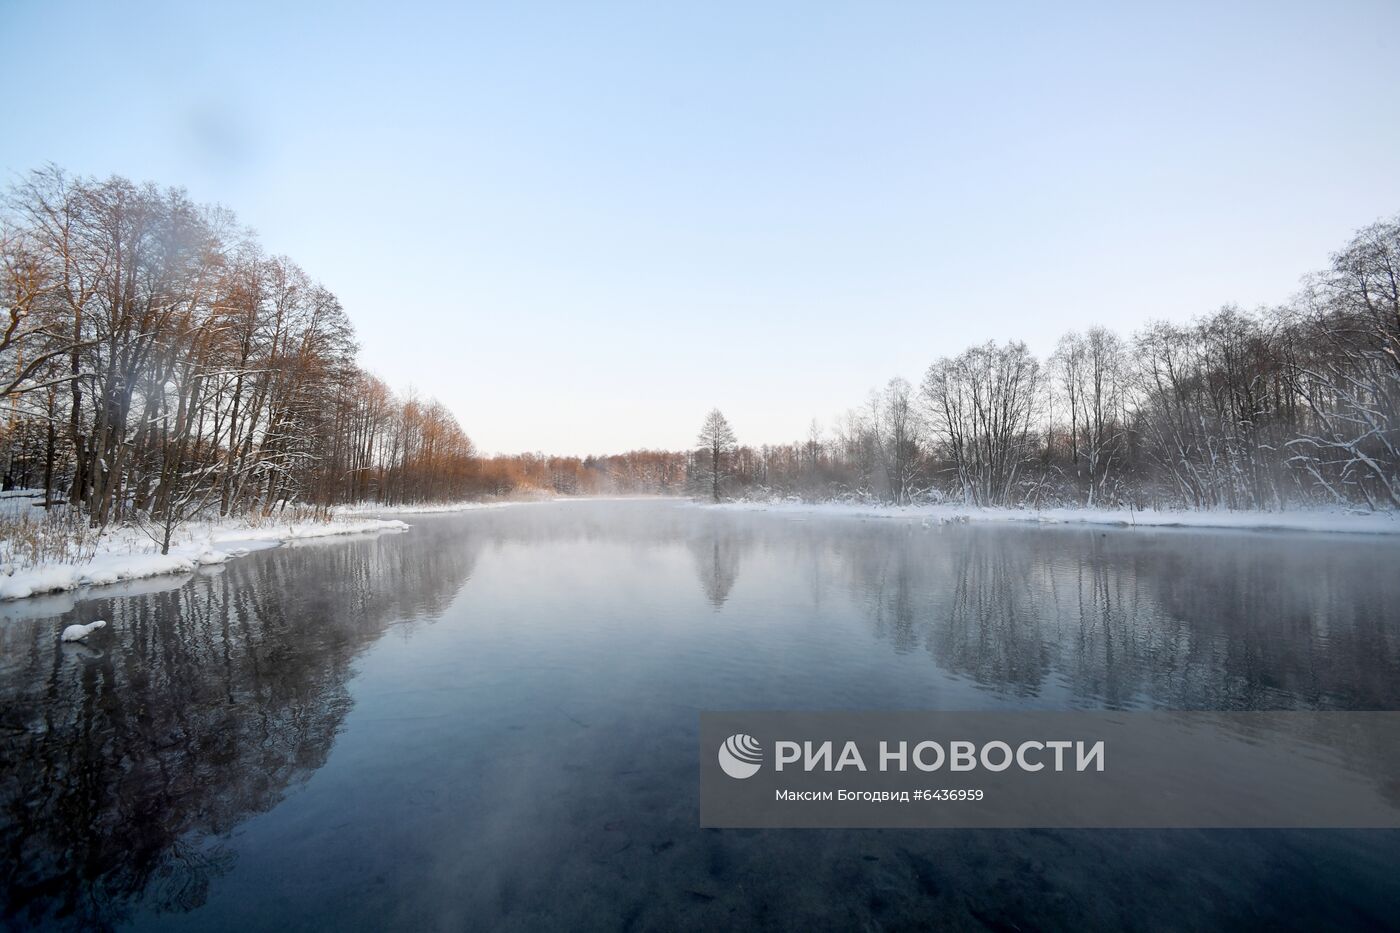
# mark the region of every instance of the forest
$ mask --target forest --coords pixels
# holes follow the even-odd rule
[[[505,487],[546,488],[559,493],[614,491],[675,492],[680,487],[703,498],[792,498],[895,503],[951,502],[985,506],[1157,508],[1264,510],[1325,505],[1372,510],[1400,508],[1400,217],[1363,228],[1283,306],[1248,311],[1229,305],[1187,323],[1153,322],[1127,337],[1101,327],[1065,334],[1048,358],[1038,359],[1022,341],[991,342],[933,360],[917,385],[899,376],[825,428],[814,418],[807,437],[788,444],[745,446],[718,409],[706,415],[693,449],[669,455],[654,451],[621,459],[501,458],[495,468]]]
[[[331,503],[365,499],[393,503],[467,495],[476,465],[472,444],[452,414],[434,400],[399,396],[357,364],[354,330],[337,297],[286,257],[268,255],[227,210],[192,203],[184,193],[120,179],[81,180],[49,167],[33,173],[8,191],[0,231],[6,317],[0,351],[5,486],[43,489],[46,502],[69,502],[101,526],[141,515],[178,516],[214,510],[223,515],[276,508],[289,503]]]
[[[285,507],[367,502],[389,505],[486,497],[623,494],[1024,505],[1268,509],[1325,504],[1372,509],[1400,508],[1400,217],[1362,229],[1283,306],[1247,311],[1230,305],[1188,323],[1155,322],[1126,337],[1100,327],[1067,334],[1044,360],[1019,341],[991,342],[935,358],[916,385],[899,376],[825,427],[814,419],[807,437],[788,444],[744,446],[719,411],[708,414],[694,448],[579,458],[534,454],[482,457],[453,413],[434,400],[398,394],[360,366],[354,328],[336,296],[286,257],[269,255],[227,209],[193,203],[184,192],[116,178],[86,180],[48,166],[11,185],[1,206],[0,441],[4,487],[42,490],[44,504],[65,504],[95,526],[140,519],[170,525],[194,515],[266,514]]]

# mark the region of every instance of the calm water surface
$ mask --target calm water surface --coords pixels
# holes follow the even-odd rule
[[[246,930],[325,927],[341,930],[738,927],[1026,929],[1383,926],[1400,923],[1400,832],[718,831],[697,828],[697,712],[710,709],[1400,709],[1400,543],[1362,537],[1004,526],[923,527],[919,522],[720,512],[669,502],[568,502],[414,519],[411,533],[285,546],[182,578],[0,605],[0,922],[12,927]],[[66,623],[111,619],[84,647],[57,642]]]

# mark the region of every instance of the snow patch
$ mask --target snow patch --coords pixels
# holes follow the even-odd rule
[[[1047,524],[1082,524],[1132,527],[1226,529],[1270,531],[1294,531],[1391,535],[1400,534],[1400,513],[1307,509],[1273,512],[1215,511],[1144,511],[1120,509],[1056,508],[1042,510],[943,505],[898,506],[878,504],[777,502],[733,502],[714,505],[695,503],[699,507],[738,511],[767,511],[791,514],[921,519],[924,526],[974,522],[1025,522]]]
[[[96,630],[103,628],[108,624],[105,620],[98,620],[88,624],[73,624],[66,627],[61,634],[61,641],[66,642],[73,642],[80,641]]]
[[[527,504],[528,500],[494,502],[464,501],[449,503],[406,505],[397,505],[393,506],[365,503],[335,507],[334,512],[335,516],[409,514],[426,514],[449,513],[503,508],[523,504]]]
[[[193,523],[180,529],[178,543],[172,543],[169,554],[161,555],[153,542],[136,528],[122,527],[105,531],[99,540],[98,551],[91,560],[80,563],[51,563],[0,575],[0,600],[11,600],[162,575],[191,572],[201,565],[219,564],[257,550],[299,540],[351,534],[406,531],[411,527],[401,520],[362,519],[349,521],[309,522],[254,526],[244,523]]]

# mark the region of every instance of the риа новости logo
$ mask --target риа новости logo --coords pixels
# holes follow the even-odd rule
[[[745,779],[754,775],[761,768],[763,752],[761,744],[751,736],[746,734],[735,734],[728,737],[719,749],[718,758],[722,770],[731,778]]]

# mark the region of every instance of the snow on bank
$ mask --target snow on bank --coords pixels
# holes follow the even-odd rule
[[[1055,508],[1041,510],[944,505],[897,506],[877,504],[779,502],[732,502],[704,507],[740,511],[769,511],[791,514],[920,519],[927,523],[945,524],[971,522],[1024,522],[1050,524],[1082,524],[1139,527],[1169,527],[1400,535],[1400,514],[1389,512],[1354,512],[1338,510],[1296,510],[1275,512],[1187,511],[1141,511],[1117,509]]]
[[[540,500],[505,500],[492,502],[470,501],[433,504],[383,505],[372,503],[336,506],[333,513],[338,517],[356,515],[423,514],[449,513],[501,508],[534,502]]]
[[[623,496],[542,496],[487,501],[469,500],[448,503],[428,504],[412,504],[389,506],[370,503],[336,506],[333,513],[337,516],[366,515],[408,515],[465,512],[531,505],[541,505],[576,502],[658,501],[667,502],[687,501],[678,497],[649,495]]]
[[[168,574],[191,572],[200,565],[218,564],[253,551],[297,540],[370,532],[405,531],[410,527],[400,520],[365,520],[252,525],[244,523],[193,523],[180,529],[168,555],[159,554],[159,548],[142,531],[127,526],[103,532],[93,559],[77,563],[48,563],[0,576],[0,600],[9,600]]]

